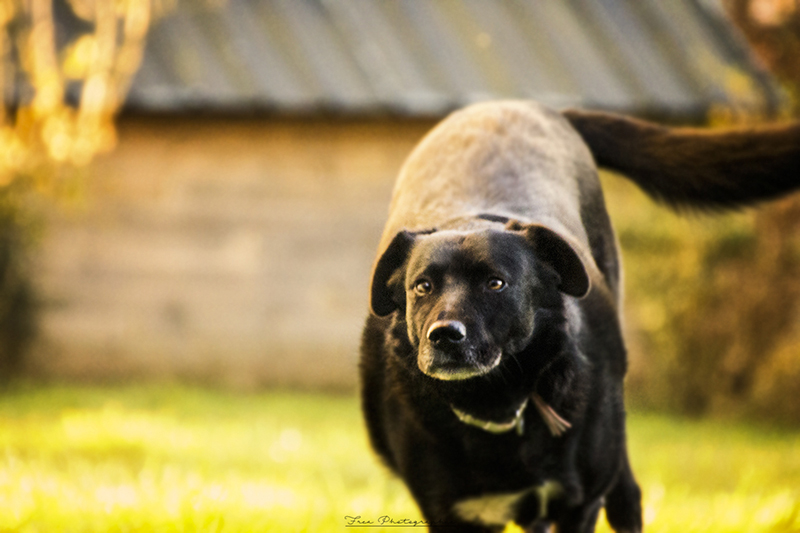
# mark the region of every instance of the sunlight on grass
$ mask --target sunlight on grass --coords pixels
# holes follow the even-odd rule
[[[285,392],[242,394],[172,386],[111,388],[44,387],[17,390],[0,397],[0,531],[18,532],[194,531],[345,531],[345,515],[376,521],[382,516],[414,520],[422,519],[404,488],[379,465],[367,445],[355,397]],[[769,431],[747,426],[699,422],[649,415],[632,415],[630,421],[631,456],[642,487],[648,532],[800,531],[800,431]],[[609,531],[604,522],[597,530]]]
[[[345,515],[375,515],[391,513],[411,517],[419,515],[402,487],[382,471],[367,448],[356,401],[351,397],[274,393],[245,395],[172,387],[108,389],[48,388],[15,392],[0,399],[0,531],[325,531],[342,529]]]

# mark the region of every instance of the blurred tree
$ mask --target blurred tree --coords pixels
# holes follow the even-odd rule
[[[2,101],[0,107],[0,381],[4,381],[20,368],[24,351],[35,330],[35,300],[26,265],[27,253],[31,244],[32,218],[26,210],[26,200],[38,193],[57,190],[59,179],[85,165],[97,154],[111,149],[115,145],[114,115],[121,105],[132,77],[139,65],[152,12],[169,8],[157,0],[0,0],[0,94]]]
[[[674,339],[676,351],[667,374],[673,401],[682,411],[695,414],[745,412],[759,416],[800,422],[800,408],[794,399],[800,394],[800,333],[797,326],[800,313],[800,199],[792,197],[757,210],[751,230],[747,232],[718,237],[702,246],[698,272],[683,306],[685,312],[671,314],[666,325]],[[726,0],[726,9],[751,43],[756,54],[787,88],[793,102],[790,113],[797,114],[800,102],[800,6],[796,0]],[[705,317],[698,321],[696,309]]]
[[[783,80],[795,98],[795,110],[798,104],[797,99],[800,94],[800,6],[797,0],[725,0],[725,5],[732,19],[743,32],[758,56],[770,70]]]
[[[726,359],[726,367],[732,369],[730,383],[731,393],[746,396],[758,407],[781,418],[800,421],[800,408],[787,399],[796,397],[800,392],[800,332],[797,327],[800,310],[800,200],[795,196],[757,213],[756,224],[759,245],[754,271],[759,279],[752,280],[764,287],[762,293],[753,295],[743,319],[740,338]],[[767,66],[783,83],[793,99],[793,113],[796,117],[800,111],[800,3],[796,0],[728,0],[728,9],[733,19],[742,30],[758,55]]]
[[[0,22],[4,30],[0,42],[0,85],[4,99],[0,114],[0,185],[4,185],[21,176],[43,172],[50,177],[65,165],[84,166],[97,153],[109,150],[114,144],[113,116],[121,105],[129,83],[140,62],[151,10],[151,0],[4,0],[0,5]],[[65,21],[71,21],[69,32],[66,28]]]

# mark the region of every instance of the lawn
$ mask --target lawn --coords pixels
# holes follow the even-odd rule
[[[421,518],[403,487],[379,465],[367,447],[356,400],[352,395],[287,392],[238,393],[171,385],[167,386],[79,387],[70,386],[22,387],[0,394],[0,532],[120,532],[125,531],[204,532],[379,531],[383,528],[345,529],[347,516],[376,521],[382,516],[413,520]],[[800,532],[800,430],[781,430],[731,423],[694,421],[633,412],[629,424],[631,455],[644,492],[645,516],[649,532]]]

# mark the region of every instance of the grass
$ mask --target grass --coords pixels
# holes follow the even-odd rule
[[[0,396],[0,532],[113,532],[136,531],[193,532],[236,532],[347,531],[345,515],[374,521],[381,517],[421,519],[403,486],[385,472],[368,449],[355,397],[293,392],[234,393],[178,386],[100,387],[47,386],[17,388]],[[691,421],[657,415],[633,413],[629,423],[631,453],[638,478],[644,490],[645,516],[649,532],[787,532],[800,530],[800,432],[718,422]]]

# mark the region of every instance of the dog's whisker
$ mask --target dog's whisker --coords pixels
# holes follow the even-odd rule
[[[517,354],[510,354],[511,359],[516,363],[519,368],[521,374],[524,373],[524,368],[523,366],[519,360]]]

